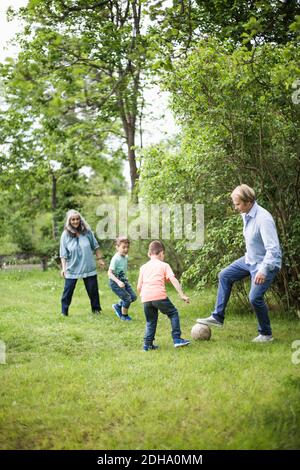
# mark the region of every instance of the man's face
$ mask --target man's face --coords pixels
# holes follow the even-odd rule
[[[243,202],[238,195],[233,195],[232,198],[234,209],[240,213],[248,213],[250,210],[253,204],[252,202]]]

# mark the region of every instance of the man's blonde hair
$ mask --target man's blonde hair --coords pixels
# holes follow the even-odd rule
[[[235,188],[231,194],[231,197],[236,196],[238,196],[241,201],[246,203],[249,202],[253,203],[255,200],[255,192],[252,188],[245,184],[241,184]]]

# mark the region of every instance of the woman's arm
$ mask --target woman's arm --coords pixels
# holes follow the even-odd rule
[[[62,257],[61,258],[61,276],[64,277],[65,277],[66,267],[67,267],[66,264],[66,259]]]
[[[96,258],[99,262],[99,267],[105,268],[105,263],[103,255],[98,247],[95,251],[96,257]]]

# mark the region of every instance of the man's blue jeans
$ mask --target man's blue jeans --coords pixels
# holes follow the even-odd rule
[[[158,311],[162,312],[168,316],[171,322],[172,331],[172,335],[173,341],[181,337],[180,323],[179,316],[178,312],[176,308],[168,298],[164,299],[151,301],[143,303],[144,311],[146,319],[146,329],[144,339],[146,345],[150,345],[153,343],[155,336],[158,318]]]
[[[249,299],[258,319],[258,330],[259,334],[267,335],[271,335],[272,333],[268,312],[268,308],[264,300],[264,294],[270,286],[279,270],[279,268],[276,268],[267,274],[264,284],[255,284],[254,281],[257,271],[256,265],[252,266],[245,263],[245,257],[242,257],[228,266],[219,273],[219,280],[216,304],[212,315],[219,321],[223,323],[224,322],[226,306],[230,297],[232,287],[233,283],[251,275],[251,288],[249,294]]]
[[[128,309],[131,303],[135,301],[137,297],[131,286],[127,280],[122,280],[123,283],[124,281],[125,286],[124,288],[120,288],[116,282],[110,279],[109,282],[111,288],[114,293],[120,298],[119,305],[124,308]]]
[[[87,292],[90,299],[91,307],[93,312],[101,311],[97,278],[97,274],[93,276],[90,276],[83,279],[85,286]],[[77,279],[73,279],[65,278],[65,282],[64,289],[61,301],[62,307],[62,313],[68,314],[68,310],[71,303],[73,294],[77,283]]]

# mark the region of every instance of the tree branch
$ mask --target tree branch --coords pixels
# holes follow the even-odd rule
[[[93,11],[104,6],[106,6],[109,4],[109,0],[102,0],[97,2],[92,5],[80,6],[75,6],[69,7],[64,3],[62,3],[63,7],[66,11],[61,15],[57,15],[53,13],[50,9],[50,6],[47,5],[47,9],[49,13],[55,20],[60,21],[64,21],[71,13],[76,12],[92,10]]]

